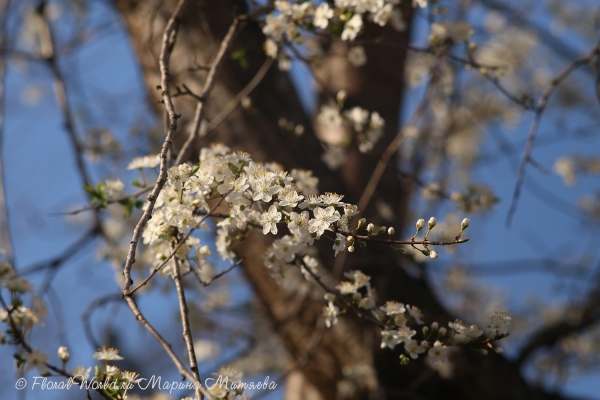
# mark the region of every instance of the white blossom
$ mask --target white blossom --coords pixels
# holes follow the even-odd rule
[[[431,357],[436,360],[446,360],[448,352],[448,351],[447,347],[442,344],[438,339],[434,344],[432,348],[429,349],[428,354]]]
[[[148,168],[156,168],[160,163],[160,155],[149,155],[151,156],[137,157],[133,158],[129,164],[127,168],[128,170]]]
[[[287,185],[278,195],[279,202],[280,206],[296,207],[297,205],[304,197],[303,195],[299,195],[295,189],[291,185]]]
[[[278,57],[277,56],[279,48],[277,44],[274,40],[270,39],[267,39],[264,44],[264,46],[265,54],[269,57],[274,59]]]
[[[331,170],[335,170],[345,163],[346,157],[346,153],[344,147],[334,146],[329,146],[326,151],[326,152],[322,154],[322,159],[327,165]]]
[[[350,20],[346,22],[341,37],[342,40],[347,40],[351,41],[355,39],[362,27],[363,23],[362,18],[360,14],[355,14]]]
[[[508,314],[509,313],[496,311],[490,318],[488,323],[487,328],[491,335],[502,335],[508,332],[507,328],[512,319]]]
[[[262,213],[260,223],[263,227],[263,234],[267,234],[270,232],[275,235],[278,231],[276,224],[281,220],[282,214],[278,211],[276,206],[271,205],[268,210]]]
[[[374,22],[381,26],[385,26],[393,15],[393,5],[391,4],[386,4],[385,6],[378,10],[376,14],[374,16]]]
[[[327,28],[330,19],[334,16],[334,12],[329,6],[328,2],[323,2],[316,8],[313,23],[316,27],[324,29]]]
[[[351,295],[357,293],[357,288],[355,284],[351,282],[345,281],[343,281],[335,287],[342,295]]]
[[[100,348],[99,347],[98,351],[93,354],[93,358],[97,360],[104,361],[114,361],[123,360],[123,357],[122,357],[118,355],[119,351],[118,349],[114,348],[109,348],[105,346],[104,346]]]
[[[402,343],[402,341],[398,336],[398,332],[394,330],[382,330],[381,334],[382,338],[381,347],[382,349],[386,347],[390,348],[392,351],[398,344]]]
[[[380,307],[380,309],[386,313],[386,315],[391,316],[398,314],[403,314],[406,310],[403,303],[399,303],[395,301],[388,301],[385,305]]]
[[[339,233],[336,233],[336,238],[334,241],[333,249],[335,250],[335,256],[337,256],[340,251],[344,251],[346,248],[346,236],[343,235]]]
[[[412,318],[417,322],[417,324],[421,325],[424,323],[422,319],[423,317],[421,310],[414,306],[406,305],[406,307],[407,311]]]
[[[341,126],[342,124],[342,117],[340,114],[339,109],[335,106],[323,105],[320,110],[319,114],[317,118],[318,122],[323,125],[324,129],[329,129]]]
[[[283,14],[276,15],[272,14],[267,14],[265,18],[265,25],[262,30],[266,36],[271,38],[275,41],[280,41],[283,37],[283,35],[290,29],[289,23],[287,17]]]
[[[339,315],[339,311],[338,307],[333,304],[333,302],[329,302],[327,306],[323,308],[323,316],[325,319],[325,323],[328,328],[336,324],[338,320],[337,316]]]
[[[424,353],[426,350],[423,346],[419,345],[419,343],[415,340],[407,340],[409,341],[405,341],[404,350],[409,354],[411,358],[416,359],[417,359],[419,354]]]
[[[332,207],[330,206],[326,208],[316,207],[313,211],[315,219],[310,220],[308,231],[312,233],[316,233],[318,237],[323,234],[325,230],[329,229],[330,225],[336,221],[340,218],[339,212],[338,212]]]
[[[366,54],[363,46],[354,46],[349,49],[347,57],[349,62],[355,67],[360,67],[366,64],[367,60]]]
[[[36,369],[43,375],[49,373],[48,367],[46,365],[47,360],[48,362],[49,357],[36,348],[32,351],[28,353],[22,354],[22,358],[26,361],[25,368],[26,372]]]
[[[345,115],[348,119],[354,126],[357,131],[362,131],[368,120],[369,116],[369,111],[357,106],[345,112]]]

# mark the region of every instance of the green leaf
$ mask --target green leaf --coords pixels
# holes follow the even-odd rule
[[[129,201],[125,206],[125,216],[126,218],[130,216],[132,212],[134,204],[132,201]]]
[[[83,185],[83,189],[90,194],[94,196],[96,195],[96,189],[93,187],[89,185],[85,185],[84,187]]]
[[[232,52],[231,55],[232,60],[236,61],[243,69],[247,69],[249,65],[249,64],[246,58],[246,54],[244,49],[240,49]]]

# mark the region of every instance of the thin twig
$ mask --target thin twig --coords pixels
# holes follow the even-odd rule
[[[248,96],[262,80],[268,71],[274,61],[272,58],[268,57],[254,77],[213,119],[211,119],[207,125],[206,130],[202,132],[202,137],[205,137],[219,126],[234,111],[244,98]]]
[[[529,102],[524,98],[519,98],[503,85],[498,77],[492,76],[486,72],[481,75],[483,76],[496,86],[497,89],[508,98],[512,101],[526,110],[531,111],[535,111],[535,107]]]
[[[168,22],[163,35],[162,46],[159,61],[161,76],[161,84],[163,99],[170,121],[160,155],[161,160],[160,165],[159,175],[151,194],[148,197],[148,204],[140,220],[136,226],[130,244],[126,261],[124,268],[125,284],[123,293],[126,298],[130,295],[129,291],[133,281],[131,278],[131,268],[135,261],[136,250],[138,242],[144,228],[151,216],[156,201],[167,180],[167,153],[169,152],[174,135],[177,129],[177,121],[179,117],[175,112],[170,93],[169,88],[170,75],[169,70],[169,61],[177,30],[179,17],[186,0],[180,0]]]
[[[108,200],[106,203],[107,205],[126,200],[133,198],[136,198],[146,193],[151,190],[154,186],[147,186],[143,188],[132,194],[127,195],[114,199]],[[100,204],[97,204],[85,207],[76,210],[65,212],[55,213],[51,215],[76,215],[85,211],[98,210],[106,207]]]
[[[61,253],[51,259],[36,263],[27,267],[20,269],[19,276],[25,276],[34,273],[46,270],[56,270],[70,258],[82,250],[83,250],[85,245],[99,235],[99,231],[95,226],[89,230],[81,237],[74,242]]]
[[[57,104],[64,118],[64,122],[66,131],[70,140],[77,167],[83,186],[87,185],[91,183],[90,176],[84,160],[84,149],[77,136],[76,129],[76,124],[69,98],[67,92],[64,77],[58,63],[58,59],[55,51],[56,47],[54,34],[50,23],[46,17],[42,8],[40,16],[45,23],[45,28],[47,29],[48,41],[50,45],[49,53],[46,57],[46,62],[54,77],[54,88]]]
[[[114,294],[109,294],[96,299],[89,304],[82,315],[82,321],[84,329],[85,334],[88,341],[93,348],[98,348],[101,346],[99,342],[96,341],[93,334],[91,325],[90,320],[93,313],[100,307],[108,303],[113,302],[120,301],[122,298],[121,293],[112,293]]]
[[[557,87],[575,70],[579,67],[589,62],[594,56],[598,56],[600,52],[600,41],[588,54],[573,62],[557,75],[547,86],[539,99],[537,104],[535,116],[529,132],[526,144],[517,175],[517,178],[510,208],[507,215],[506,221],[506,225],[510,226],[513,217],[516,210],[524,179],[527,164],[530,163],[533,146],[538,128],[543,114],[546,108],[549,99]]]
[[[179,305],[181,319],[183,331],[182,336],[187,348],[190,367],[195,379],[195,382],[202,382],[200,375],[194,347],[189,318],[189,309],[186,301],[185,294],[182,282],[180,267],[177,257],[173,257],[174,271],[173,278],[175,283]],[[204,399],[198,387],[195,391],[196,393],[196,398]],[[172,245],[173,252],[175,252],[175,246]]]
[[[435,73],[431,78],[428,85],[423,99],[406,124],[400,131],[384,151],[373,172],[361,196],[357,208],[363,214],[384,172],[392,157],[396,152],[403,141],[405,137],[405,132],[407,128],[413,126],[424,113],[426,110],[433,93],[437,79]]]
[[[188,370],[172,349],[172,345],[166,341],[144,316],[132,296],[126,296],[125,299],[133,312],[135,317],[155,338],[163,348],[178,369],[183,378],[194,382],[195,378]]]
[[[206,107],[205,106],[209,96],[214,86],[217,69],[221,62],[225,53],[231,42],[238,26],[239,20],[235,18],[228,31],[221,43],[220,47],[211,65],[202,91],[195,112],[192,132],[182,147],[175,161],[175,165],[179,165],[185,157],[186,153],[193,142],[198,138]]]
[[[240,259],[230,267],[226,270],[222,271],[214,276],[208,281],[203,281],[199,279],[202,285],[206,287],[207,286],[208,286],[213,282],[218,279],[230,272],[238,266],[243,262],[243,259]]]
[[[450,242],[438,241],[420,240],[422,241],[406,240],[380,239],[369,235],[365,235],[347,234],[348,237],[352,236],[357,239],[367,241],[371,241],[383,243],[390,245],[392,244],[409,245],[421,245],[426,247],[429,246],[447,246],[465,243],[470,240],[466,238],[462,239],[458,238]]]

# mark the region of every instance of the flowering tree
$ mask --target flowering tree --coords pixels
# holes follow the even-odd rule
[[[587,7],[577,9],[557,1],[535,11],[565,28],[563,37],[532,21],[529,9],[489,0],[456,4],[425,0],[247,1],[116,1],[110,2],[3,2],[0,37],[1,75],[23,64],[41,68],[49,79],[77,173],[77,188],[88,197],[82,205],[61,204],[59,219],[85,226],[85,232],[58,256],[31,266],[21,265],[5,178],[14,172],[3,163],[0,185],[3,255],[0,271],[0,337],[7,355],[13,353],[17,379],[38,375],[86,389],[88,397],[115,399],[159,396],[160,389],[177,398],[239,399],[269,395],[269,390],[286,382],[286,398],[335,399],[387,398],[563,398],[552,382],[597,365],[598,275],[584,271],[585,285],[574,284],[549,319],[534,306],[517,308],[509,317],[508,303],[470,279],[468,255],[478,249],[468,237],[472,218],[479,223],[503,203],[508,226],[518,214],[522,190],[533,184],[525,179],[532,168],[548,173],[545,162],[532,157],[537,135],[551,106],[557,120],[577,113],[577,121],[565,121],[565,130],[597,130],[598,63],[600,52]],[[110,32],[128,33],[147,88],[148,109],[128,127],[111,127],[107,111],[84,93],[69,60]],[[88,341],[96,351],[81,366],[72,365],[71,353],[84,350],[48,339],[46,302],[58,284],[53,277],[79,253],[90,253],[89,242],[97,245],[95,268],[115,267],[115,279],[99,298],[78,298]],[[510,160],[514,152],[520,152],[510,193],[495,194],[494,182],[482,185],[476,167],[503,154]],[[586,150],[567,155],[568,145],[553,167],[569,186],[600,171],[598,158]],[[110,105],[124,111],[128,97],[111,92],[122,79],[103,71],[93,99],[108,95]],[[102,324],[92,324],[92,315],[114,305],[127,308],[128,319],[112,320],[107,337],[97,340]],[[598,218],[598,197],[586,195],[579,204],[588,221]],[[535,186],[532,193],[577,218],[556,196]],[[173,386],[148,385],[159,374],[172,377]],[[160,314],[175,310],[177,323],[161,323]],[[2,110],[8,110],[13,98],[4,84]],[[521,132],[522,144],[504,137],[510,130]],[[544,271],[554,273],[569,264],[559,261]],[[135,331],[136,345],[128,344],[126,329]],[[298,92],[313,93],[313,100],[301,102]],[[525,371],[554,375],[536,380]],[[569,43],[575,40],[586,50],[579,54]],[[505,357],[501,347],[508,338],[510,354]],[[271,371],[278,374],[275,381],[261,379]],[[260,376],[261,384],[249,384],[249,376]],[[100,123],[93,122],[94,112],[104,112]],[[163,123],[146,122],[154,112]],[[25,100],[41,96],[31,88]],[[64,342],[76,328],[65,327]],[[489,133],[497,148],[485,144]],[[240,287],[251,287],[252,293],[240,293]],[[12,132],[0,125],[5,138]],[[52,185],[65,185],[61,176]],[[115,133],[130,128],[135,134]]]

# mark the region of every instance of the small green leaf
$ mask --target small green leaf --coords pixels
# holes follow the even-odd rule
[[[95,195],[96,193],[96,189],[93,187],[89,185],[82,186],[84,190],[92,195]]]
[[[247,69],[249,65],[249,64],[246,58],[246,54],[244,49],[240,49],[240,50],[233,51],[231,54],[231,58],[239,64],[243,69]]]
[[[132,201],[129,201],[125,206],[125,216],[126,218],[130,216],[132,212],[134,204]]]

